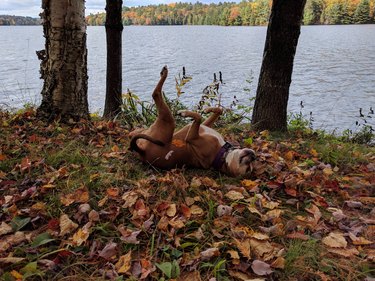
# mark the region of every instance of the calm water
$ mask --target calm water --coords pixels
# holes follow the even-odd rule
[[[225,84],[221,87],[225,105],[230,104],[234,95],[240,98],[241,103],[248,104],[249,94],[242,89],[250,87],[246,79],[253,76],[253,82],[250,86],[254,96],[261,63],[266,31],[266,27],[177,26],[151,27],[131,26],[124,29],[123,36],[123,90],[130,89],[144,99],[149,99],[154,86],[158,79],[160,70],[163,65],[168,65],[170,75],[165,87],[166,94],[170,97],[175,97],[175,86],[173,77],[177,75],[184,65],[193,79],[184,89],[185,93],[181,98],[185,103],[193,105],[198,102],[203,88],[211,82],[214,72],[222,71]],[[375,109],[375,25],[363,25],[359,26],[303,26],[295,60],[293,79],[290,92],[289,112],[299,112],[301,100],[304,105],[302,112],[307,115],[312,111],[314,119],[314,127],[328,130],[354,128],[355,121],[359,119],[359,108],[363,108],[365,114],[371,106]],[[0,27],[0,106],[20,107],[28,102],[39,103],[42,82],[39,78],[39,63],[35,54],[36,50],[43,49],[44,41],[41,27]],[[105,29],[101,27],[88,27],[88,36],[89,100],[91,112],[100,111],[104,108],[106,56],[105,45]]]

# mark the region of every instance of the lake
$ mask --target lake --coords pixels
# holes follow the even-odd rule
[[[235,96],[244,104],[250,104],[249,97],[255,95],[261,63],[267,27],[180,26],[129,26],[124,28],[123,37],[123,86],[124,92],[128,88],[143,99],[150,100],[151,93],[158,79],[162,66],[168,65],[170,76],[166,83],[164,90],[168,97],[174,98],[176,94],[174,77],[186,67],[187,74],[194,79],[185,86],[181,100],[188,105],[194,105],[199,101],[203,88],[213,81],[213,73],[222,72],[225,84],[221,87],[224,105],[229,105]],[[314,119],[313,127],[331,130],[355,129],[355,121],[359,121],[359,109],[363,107],[363,113],[367,113],[370,107],[375,108],[375,25],[347,25],[343,26],[303,26],[294,65],[294,70],[290,92],[288,111],[298,113],[301,109],[300,104],[303,100],[302,113],[308,116],[311,111]],[[39,63],[34,51],[44,49],[44,39],[41,26],[0,26],[0,107],[21,107],[27,103],[39,103],[42,82],[39,78]],[[91,112],[103,112],[105,97],[106,51],[105,27],[88,27],[89,104]],[[253,81],[250,85],[246,80],[252,77]],[[251,88],[250,94],[243,88]]]

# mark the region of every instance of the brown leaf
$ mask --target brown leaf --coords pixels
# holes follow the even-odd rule
[[[270,265],[262,261],[258,260],[254,260],[252,263],[251,267],[255,274],[263,276],[263,275],[267,275],[272,273],[273,271],[270,266]]]
[[[0,226],[0,236],[10,233],[13,231],[11,225],[10,227],[7,223],[3,222],[2,222]]]
[[[236,246],[242,255],[243,256],[249,259],[251,258],[250,253],[250,241],[249,239],[243,240],[242,241],[237,239],[233,238],[233,242],[234,241]]]
[[[99,252],[99,256],[107,260],[109,260],[116,255],[117,251],[117,243],[111,242],[110,242]]]
[[[225,194],[225,197],[229,198],[229,199],[234,201],[244,199],[244,196],[239,192],[234,190],[230,190],[229,192]]]
[[[306,241],[310,239],[311,238],[303,233],[299,232],[292,232],[294,233],[287,234],[286,237],[292,239],[297,239]]]
[[[184,217],[188,219],[191,217],[191,212],[190,208],[186,205],[185,204],[181,204],[180,209],[181,207],[181,212]]]
[[[135,231],[128,229],[123,226],[119,226],[118,229],[121,234],[122,235],[120,239],[125,242],[131,244],[139,244],[140,242],[137,238],[137,237],[141,232],[141,230],[137,230]]]
[[[349,236],[352,241],[353,244],[356,245],[369,245],[375,243],[362,237],[356,237],[353,233],[349,232]]]
[[[208,260],[215,256],[219,256],[220,254],[220,252],[218,248],[214,247],[214,248],[205,249],[207,250],[201,252],[200,255],[203,261],[204,260]]]
[[[277,257],[275,261],[272,262],[271,267],[280,269],[284,269],[285,265],[285,259],[282,257]]]
[[[327,246],[335,248],[344,248],[347,246],[347,242],[344,237],[342,233],[334,232],[332,232],[327,236],[322,239],[322,243],[326,245]]]
[[[202,281],[199,271],[194,271],[192,272],[182,272],[180,276],[177,279],[177,281]]]
[[[116,198],[118,197],[120,193],[120,189],[119,188],[115,188],[111,187],[113,188],[108,188],[106,191],[107,195],[112,198]]]
[[[132,191],[128,191],[127,193],[126,191],[122,197],[122,199],[126,202],[123,204],[123,208],[127,208],[131,207],[136,203],[138,198],[138,194],[136,192]]]
[[[359,255],[359,251],[355,248],[346,249],[338,248],[327,248],[327,250],[331,253],[348,258],[352,257],[356,255]]]
[[[267,241],[261,241],[254,239],[250,239],[250,243],[251,249],[256,257],[258,258],[262,258],[263,259],[268,260],[274,257],[276,253],[274,254],[275,247],[271,245],[272,244]]]
[[[25,260],[25,258],[24,258],[9,256],[10,257],[0,258],[0,264],[15,264],[21,262]]]

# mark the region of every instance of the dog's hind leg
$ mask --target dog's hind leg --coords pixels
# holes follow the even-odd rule
[[[187,142],[198,138],[199,136],[199,131],[202,118],[200,114],[199,113],[185,110],[182,110],[178,112],[179,115],[183,117],[189,117],[193,119],[193,121],[189,128],[185,138],[185,142],[186,140]]]
[[[146,130],[146,133],[154,138],[166,143],[170,142],[172,139],[175,127],[175,121],[171,111],[164,99],[162,93],[162,88],[165,81],[168,75],[168,70],[166,66],[164,66],[160,74],[160,79],[153,92],[152,96],[156,106],[158,114],[157,118],[154,123],[150,127],[150,128]]]
[[[205,113],[213,113],[203,122],[203,126],[204,125],[208,127],[212,127],[212,126],[217,119],[219,118],[223,111],[223,109],[218,107],[210,107],[205,109]]]

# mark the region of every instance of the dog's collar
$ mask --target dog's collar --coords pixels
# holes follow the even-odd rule
[[[220,169],[223,165],[225,162],[226,153],[230,150],[233,149],[233,145],[227,142],[220,148],[220,149],[218,153],[217,153],[215,158],[212,164],[212,167],[217,170],[221,170]]]

